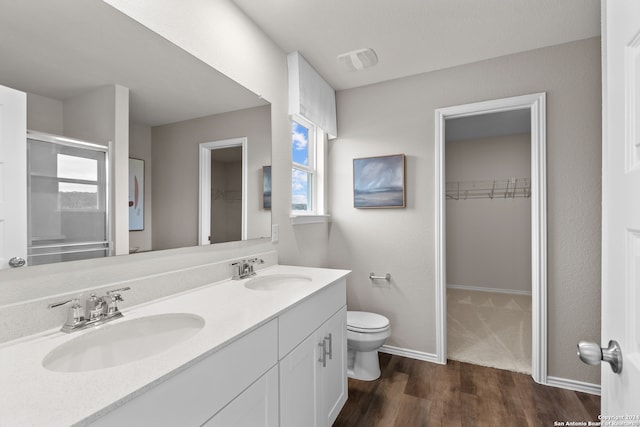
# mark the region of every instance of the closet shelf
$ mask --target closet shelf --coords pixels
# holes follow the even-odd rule
[[[242,201],[242,190],[235,191],[237,190],[230,190],[212,189],[212,200],[235,201]]]
[[[531,194],[531,180],[528,178],[510,178],[506,179],[481,181],[455,181],[446,183],[446,198],[455,200],[482,199],[486,198],[493,199],[501,198],[505,199],[510,198],[530,198]]]

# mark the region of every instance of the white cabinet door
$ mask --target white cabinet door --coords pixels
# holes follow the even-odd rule
[[[26,94],[0,85],[0,269],[10,268],[9,259],[16,258],[27,259],[27,205],[26,116]]]
[[[312,334],[300,344],[280,362],[280,415],[281,427],[316,427],[318,418],[318,401],[316,387],[317,380],[319,347],[316,341],[316,335]]]
[[[280,393],[281,427],[327,427],[332,425],[347,399],[346,346],[346,307],[343,307],[284,358],[280,362]]]
[[[325,368],[319,363],[318,384],[318,394],[321,401],[319,414],[320,418],[319,426],[331,426],[335,420],[346,401],[348,392],[347,383],[347,354],[346,331],[346,306],[327,321],[318,331],[316,340],[320,342],[324,339],[328,354]]]
[[[275,366],[229,404],[204,425],[204,427],[278,427],[278,367]]]

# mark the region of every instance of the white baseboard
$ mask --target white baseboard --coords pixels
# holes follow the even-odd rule
[[[546,385],[581,392],[597,395],[601,395],[601,386],[598,384],[589,383],[580,381],[562,378],[558,377],[548,376],[547,378]]]
[[[533,292],[522,290],[514,290],[476,286],[465,285],[447,284],[447,289],[456,289],[474,291],[488,292],[519,295],[524,295],[531,296]]]
[[[436,354],[428,353],[386,345],[383,345],[378,351],[389,354],[396,355],[424,361],[435,363],[439,363]]]

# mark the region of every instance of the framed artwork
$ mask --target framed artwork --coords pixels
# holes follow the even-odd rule
[[[271,209],[271,191],[272,187],[271,180],[271,166],[263,166],[263,207],[266,211]]]
[[[129,158],[129,231],[140,231],[144,230],[144,160]]]
[[[354,208],[402,208],[406,207],[405,194],[405,154],[384,156],[353,159]]]

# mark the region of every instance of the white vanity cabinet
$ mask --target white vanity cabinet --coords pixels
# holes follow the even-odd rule
[[[346,279],[343,277],[313,293],[266,323],[198,361],[158,385],[150,385],[149,390],[132,399],[93,422],[92,426],[135,425],[146,426],[267,427],[328,427],[333,423],[347,399],[346,296]]]
[[[280,372],[280,426],[285,427],[324,427],[332,425],[347,399],[347,386],[346,365],[347,361],[346,330],[345,280],[343,279],[325,289],[317,295],[295,307],[281,316],[279,322],[280,337],[309,335],[298,344],[293,340],[281,339],[279,368]]]

